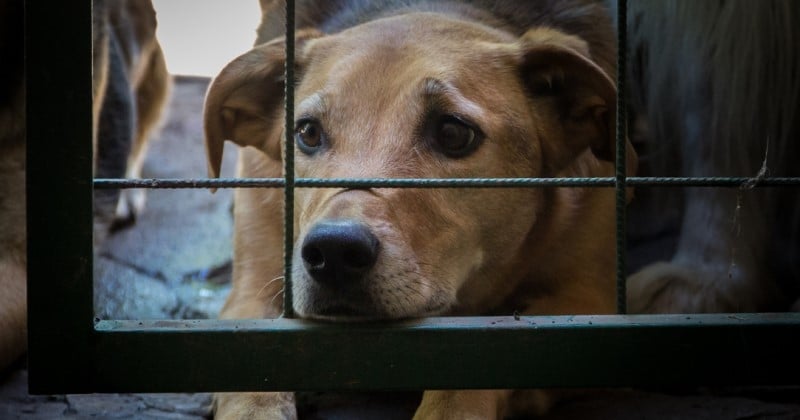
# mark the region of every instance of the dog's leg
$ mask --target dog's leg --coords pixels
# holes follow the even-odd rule
[[[767,250],[752,244],[767,244],[769,215],[762,214],[757,203],[768,199],[757,191],[715,190],[695,189],[687,193],[687,201],[680,239],[676,252],[671,261],[650,265],[629,278],[628,285],[629,310],[633,313],[690,313],[713,312],[746,312],[770,309],[768,305],[773,302],[778,291],[767,270],[766,256]],[[767,203],[762,208],[771,208]]]
[[[137,114],[135,134],[128,159],[125,177],[129,179],[140,179],[149,140],[160,120],[171,89],[171,81],[160,46],[156,42],[149,57],[143,58],[148,60],[145,73],[135,90],[135,97]],[[116,211],[116,219],[123,223],[131,223],[143,210],[145,205],[146,193],[144,189],[129,189],[122,192]]]
[[[219,420],[293,420],[297,419],[297,413],[294,393],[288,392],[256,392],[252,393],[214,393],[214,419]],[[257,301],[240,299],[236,305],[226,305],[222,318],[234,319],[255,318],[264,318],[263,311],[264,305]]]
[[[236,420],[250,419],[289,420],[297,419],[297,414],[294,394],[290,392],[264,392],[262,393],[218,393],[214,394],[215,419]],[[282,282],[276,281],[268,281],[258,293],[252,294],[245,292],[240,294],[240,289],[233,289],[221,313],[220,317],[224,319],[244,319],[273,318],[280,315],[280,305],[271,303],[271,297],[282,297]],[[244,277],[238,277],[241,282],[252,280]],[[235,267],[234,272],[239,268]]]
[[[466,419],[482,420],[503,419],[510,415],[529,415],[540,416],[546,413],[561,398],[562,390],[461,390],[459,391],[428,391],[424,392],[422,401],[414,416],[414,420],[447,419],[457,420]],[[568,391],[573,394],[579,391]]]
[[[457,420],[484,420],[501,419],[506,410],[512,390],[472,390],[446,391],[425,391],[421,403],[414,416],[414,420],[448,419]]]
[[[131,148],[136,112],[131,90],[131,86],[124,62],[123,50],[118,38],[113,32],[109,32],[108,43],[108,63],[106,88],[102,95],[103,101],[97,126],[97,152],[95,158],[95,176],[99,178],[120,178],[124,176],[126,160]],[[114,215],[121,193],[117,190],[97,190],[94,196],[94,221],[95,243],[101,242],[114,222]]]
[[[235,197],[234,238],[233,287],[220,314],[220,319],[247,319],[276,318],[281,316],[283,306],[282,247],[283,224],[280,217],[273,218],[271,223],[264,223],[264,215],[280,214],[283,203],[282,191],[275,189],[239,189],[234,192]],[[289,392],[266,392],[262,393],[215,393],[215,419],[267,419],[288,420],[297,419],[294,394]],[[281,168],[276,165],[264,165],[266,159],[259,151],[249,148],[240,150],[240,164],[249,168],[267,168],[267,171],[244,173],[240,171],[237,176],[273,177],[281,174]]]
[[[679,238],[675,252],[670,260],[650,265],[629,277],[627,290],[628,310],[632,313],[687,313],[756,311],[766,309],[766,305],[774,299],[774,282],[769,277],[767,266],[769,223],[773,219],[774,197],[761,189],[687,188],[684,194],[684,205]],[[696,99],[684,112],[679,125],[681,161],[688,176],[707,176],[711,174],[757,176],[766,170],[766,154],[761,168],[728,169],[724,159],[727,153],[717,151],[710,140],[719,134],[707,121],[713,120],[708,113],[709,105],[707,95],[697,95]],[[746,138],[730,140],[745,142]]]
[[[171,89],[171,79],[167,69],[163,54],[159,45],[155,43],[148,65],[146,74],[136,89],[137,114],[137,122],[136,133],[127,165],[126,178],[140,178],[149,139],[160,120]],[[133,218],[143,210],[145,203],[145,190],[126,190],[129,194],[123,196],[121,201],[127,201],[127,206],[120,206],[122,213],[118,210],[117,217],[124,217]],[[130,214],[124,214],[126,209]]]
[[[293,393],[216,393],[215,398],[215,420],[285,420],[297,418],[294,397]]]
[[[297,414],[294,394],[290,392],[263,392],[259,393],[215,393],[214,398],[214,418],[218,420],[242,420],[247,419],[292,420],[297,419]],[[221,318],[234,319],[251,319],[269,317],[276,317],[279,313],[266,313],[264,302],[257,297],[249,296],[239,296],[235,289],[222,311]],[[277,281],[266,285],[263,293],[267,296],[273,296],[281,291],[282,284]],[[280,311],[279,307],[273,309]]]

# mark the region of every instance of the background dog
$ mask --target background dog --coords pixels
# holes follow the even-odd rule
[[[421,1],[370,1],[298,2],[296,122],[296,176],[368,178],[609,176],[613,169],[616,94],[614,32],[606,9],[595,1]],[[614,195],[611,189],[329,189],[297,189],[293,272],[294,311],[301,317],[331,321],[395,319],[433,315],[601,313],[614,312]],[[209,86],[204,117],[210,175],[218,176],[224,139],[241,145],[239,176],[272,178],[282,175],[284,60],[282,15],[267,1],[257,46],[228,65]],[[276,317],[282,310],[282,193],[278,190],[241,189],[236,191],[233,289],[222,311],[222,318]],[[509,391],[426,391],[417,418],[497,418],[531,409],[535,399]],[[292,395],[287,393],[222,394],[216,397],[218,418],[294,418],[296,414]],[[633,149],[629,151],[631,173],[637,164]]]
[[[97,177],[138,177],[149,136],[159,119],[169,92],[170,81],[163,55],[155,37],[156,22],[155,13],[149,0],[93,0],[93,22],[94,70],[93,74],[95,173]],[[24,35],[23,0],[0,0],[0,56],[4,62],[0,69],[0,291],[0,369],[19,358],[26,348],[26,273],[25,202],[25,99],[23,63]],[[112,227],[130,222],[145,203],[141,192],[101,190],[95,193],[94,213],[95,219],[95,242],[101,241]]]
[[[800,176],[800,141],[800,3],[788,0],[706,2],[645,0],[629,2],[630,57],[634,111],[638,114],[633,137],[641,158],[642,175],[675,176]],[[629,309],[633,312],[723,312],[787,311],[800,293],[800,193],[798,188],[639,188],[631,209],[633,251],[648,249],[640,259],[652,261],[630,277],[628,292]]]
[[[93,57],[94,75],[93,80],[96,166],[95,175],[99,178],[140,178],[148,141],[161,118],[170,91],[171,83],[164,56],[156,37],[156,15],[150,0],[93,0],[93,35],[94,53]],[[96,239],[101,239],[109,230],[129,224],[144,207],[145,190],[97,190],[95,194],[94,208],[95,232]]]

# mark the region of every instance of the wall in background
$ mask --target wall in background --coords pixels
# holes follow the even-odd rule
[[[256,29],[260,19],[258,0],[152,0],[158,16],[158,36],[165,53],[169,70],[172,74],[183,75],[214,76],[231,60],[249,49],[254,43],[256,36]]]

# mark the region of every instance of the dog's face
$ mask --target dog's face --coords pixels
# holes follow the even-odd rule
[[[371,22],[329,37],[310,30],[298,35],[295,141],[296,176],[306,178],[410,178],[537,177],[554,176],[590,148],[602,159],[610,156],[615,88],[606,74],[588,59],[585,42],[553,30],[533,30],[519,40],[488,27],[429,14],[410,14]],[[292,271],[295,312],[304,317],[323,319],[391,319],[441,314],[482,312],[504,300],[529,270],[525,254],[540,238],[535,235],[542,219],[553,210],[544,189],[301,188],[295,192],[295,245]],[[218,158],[224,138],[259,148],[280,165],[281,107],[283,53],[281,40],[258,47],[228,66],[210,87],[206,111],[206,128],[212,175],[218,173]]]

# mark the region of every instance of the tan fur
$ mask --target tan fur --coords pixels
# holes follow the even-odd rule
[[[295,151],[297,177],[368,177],[397,178],[610,176],[613,172],[615,88],[612,68],[594,61],[590,41],[554,28],[533,27],[518,36],[459,13],[407,12],[372,20],[331,35],[310,28],[298,32],[296,118],[318,117],[330,141],[329,150],[311,156]],[[294,311],[301,317],[336,321],[403,318],[441,315],[607,313],[614,312],[614,195],[611,189],[329,189],[297,189],[295,207]],[[284,51],[282,38],[259,45],[227,66],[210,86],[204,111],[210,175],[218,176],[223,142],[230,139],[242,147],[237,175],[249,177],[281,177],[282,104]],[[282,191],[271,189],[239,189],[235,195],[234,286],[220,316],[224,318],[278,317],[282,308]],[[356,292],[333,292],[315,283],[304,267],[300,248],[309,231],[322,220],[356,220],[369,227],[381,242],[378,260]],[[514,414],[516,409],[541,410],[550,398],[501,390],[425,392],[416,419],[492,419]],[[442,105],[476,123],[487,139],[471,156],[452,159],[433,151],[416,132],[430,107]],[[216,400],[216,418],[294,418],[296,414],[291,393],[219,394]],[[629,144],[630,170],[634,172],[637,160]],[[561,87],[551,92],[539,92],[545,85]]]
[[[136,125],[125,175],[129,177],[138,177],[148,139],[161,116],[169,91],[170,81],[163,55],[155,37],[155,13],[149,0],[93,0],[93,107],[95,153],[99,144],[113,144],[116,138],[98,138],[99,127],[102,120],[107,89],[112,86],[122,89],[132,88],[136,103]],[[22,355],[27,347],[26,334],[26,291],[27,281],[25,215],[25,105],[24,78],[15,79],[3,77],[1,88],[12,92],[11,97],[0,99],[0,370]],[[98,242],[106,235],[115,206],[119,208],[118,217],[127,217],[126,212],[142,210],[143,196],[136,192],[120,196],[119,203],[114,202],[108,219],[101,219],[95,226],[95,237]],[[20,26],[20,31],[10,34],[0,33],[0,44],[4,67],[13,69],[15,64],[21,75],[22,57],[6,56],[6,50],[23,44],[23,33]],[[109,70],[110,36],[116,37],[125,64],[126,84],[121,86],[122,79],[112,77]],[[6,23],[23,19],[21,2],[2,0],[0,4],[0,27],[7,27]]]

